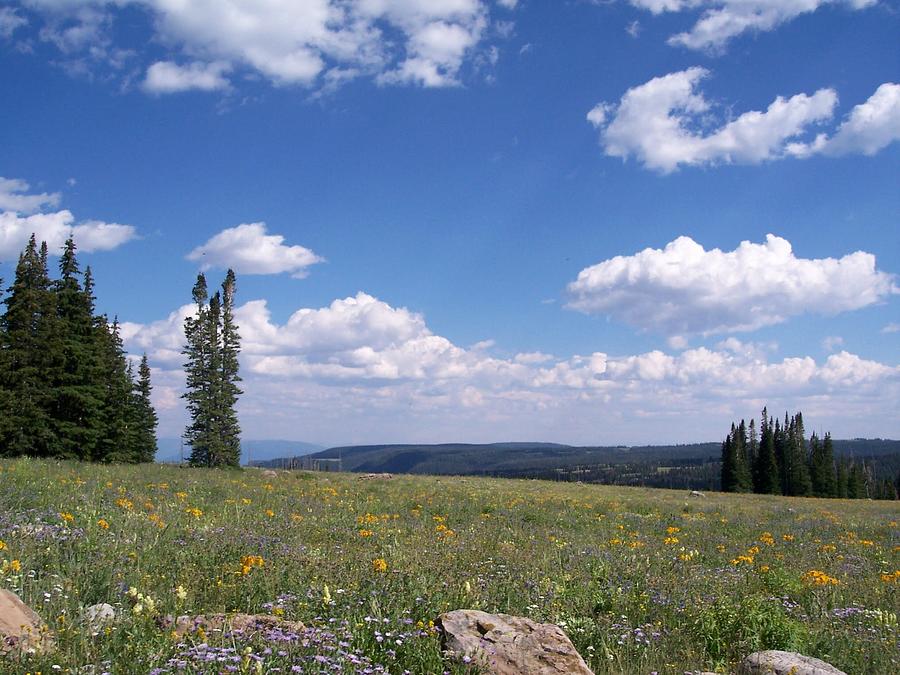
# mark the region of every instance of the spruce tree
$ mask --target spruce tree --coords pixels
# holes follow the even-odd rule
[[[133,419],[132,394],[133,384],[129,374],[128,364],[119,332],[118,321],[116,317],[104,332],[98,334],[103,347],[104,396],[102,407],[102,427],[100,439],[94,459],[107,462],[135,462],[131,426]]]
[[[186,344],[182,352],[185,356],[186,390],[183,396],[186,400],[190,420],[185,432],[185,438],[191,447],[190,464],[197,466],[238,466],[240,461],[240,431],[235,406],[240,392],[238,370],[239,336],[233,313],[234,296],[236,287],[234,273],[229,270],[221,291],[209,296],[205,277],[202,273],[198,275],[193,291],[196,313],[185,319]]]
[[[152,388],[151,381],[151,373],[146,352],[144,352],[138,370],[138,378],[134,386],[134,406],[136,411],[134,431],[135,445],[135,451],[134,460],[140,462],[150,462],[154,460],[157,449],[156,430],[158,423],[158,418],[150,400]]]
[[[94,333],[93,313],[92,278],[88,273],[84,289],[79,280],[80,271],[77,263],[75,241],[70,237],[66,242],[59,262],[60,278],[54,284],[58,322],[58,332],[54,354],[57,361],[52,373],[48,373],[53,391],[51,414],[54,431],[59,440],[60,456],[72,458],[88,458],[94,454],[101,430],[101,410],[103,399],[102,371]]]
[[[848,498],[848,485],[849,469],[847,461],[842,457],[838,462],[836,468],[836,496],[839,498]]]
[[[767,410],[765,407],[762,412],[760,448],[757,457],[755,475],[756,481],[755,486],[756,492],[764,494],[781,494],[781,485],[775,447],[775,430],[772,425],[772,421],[768,417]]]
[[[236,291],[236,279],[233,270],[229,269],[222,285],[222,317],[221,400],[221,429],[223,444],[223,452],[229,465],[239,465],[241,451],[240,436],[241,432],[236,410],[237,399],[242,393],[237,383],[241,381],[239,374],[239,365],[240,337],[234,317],[234,299]]]
[[[38,248],[33,234],[16,265],[14,280],[4,301],[5,311],[0,322],[0,348],[4,353],[4,366],[0,372],[0,387],[3,391],[7,407],[0,419],[0,456],[28,455],[42,457],[56,456],[59,448],[51,423],[50,412],[53,395],[47,375],[53,365],[52,344],[56,332],[56,307],[47,270],[47,257],[46,244]]]
[[[209,357],[207,307],[208,293],[205,275],[199,273],[192,294],[196,309],[194,316],[185,317],[184,328],[186,343],[182,352],[186,358],[184,365],[186,380],[186,391],[182,396],[186,401],[189,422],[185,430],[184,437],[191,448],[189,461],[192,466],[211,466],[208,444],[209,429],[210,389]]]

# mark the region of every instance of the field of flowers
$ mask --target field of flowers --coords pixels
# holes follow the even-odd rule
[[[0,460],[0,587],[12,590],[38,611],[55,635],[57,650],[43,656],[0,659],[1,673],[444,673],[471,672],[443,660],[434,620],[444,611],[463,607],[511,613],[560,624],[596,673],[677,673],[698,668],[726,672],[745,654],[761,648],[793,649],[823,659],[850,673],[900,673],[897,614],[900,597],[900,508],[897,503],[711,494],[701,498],[673,491],[491,479],[399,476],[389,480],[363,480],[348,474],[279,473],[276,478],[254,470],[228,472],[158,466],[117,466]],[[305,623],[305,630],[270,630],[254,635],[193,632],[178,637],[162,617],[221,612],[264,614]],[[92,631],[83,619],[83,608],[103,601],[117,608],[117,622]]]

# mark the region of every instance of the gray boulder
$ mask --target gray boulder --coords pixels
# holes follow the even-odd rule
[[[441,615],[437,621],[442,633],[442,645],[448,657],[459,661],[476,665],[489,675],[594,675],[562,630],[554,624],[541,624],[527,618],[501,614],[491,614],[474,610],[455,610]]]
[[[773,650],[754,652],[741,661],[738,671],[738,675],[845,675],[847,674],[826,662],[819,659],[792,652]]]

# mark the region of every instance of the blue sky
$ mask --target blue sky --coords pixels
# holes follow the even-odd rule
[[[755,415],[761,406],[803,411],[809,426],[837,435],[900,437],[900,71],[898,5],[882,1],[649,0],[540,3],[535,0],[310,0],[306,2],[29,0],[0,3],[0,266],[8,283],[16,255],[33,229],[53,244],[71,230],[98,280],[99,308],[123,321],[128,350],[151,355],[162,436],[177,436],[184,422],[179,330],[195,275],[202,266],[216,283],[229,265],[237,269],[245,383],[240,415],[246,436],[337,443],[531,440],[607,444],[716,440],[733,418]]]

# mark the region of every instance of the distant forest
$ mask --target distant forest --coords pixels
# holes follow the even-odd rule
[[[135,373],[132,363],[126,358],[117,320],[95,313],[94,278],[89,266],[82,275],[77,259],[75,241],[67,239],[59,260],[59,279],[51,280],[48,269],[48,250],[45,242],[38,245],[33,234],[16,266],[12,283],[5,292],[0,278],[0,295],[4,309],[0,319],[0,456],[27,456],[112,462],[151,462],[155,456],[157,417],[151,403],[150,369],[144,354]]]
[[[786,412],[783,425],[777,418],[770,418],[767,409],[763,408],[758,434],[755,420],[751,419],[749,426],[743,420],[738,424],[732,423],[731,430],[722,445],[721,456],[721,485],[723,491],[840,498],[896,499],[900,488],[900,472],[886,476],[876,475],[873,463],[844,458],[836,459],[833,441],[829,432],[820,439],[815,432],[806,440],[802,412],[789,417]]]
[[[273,459],[253,464],[270,468],[330,470],[447,475],[476,475],[635,486],[714,491],[721,489],[721,444],[713,442],[681,445],[581,447],[547,443],[526,443],[342,446],[300,457]],[[866,467],[865,472],[881,479],[896,476],[900,468],[900,441],[875,439],[832,440],[835,455]]]

